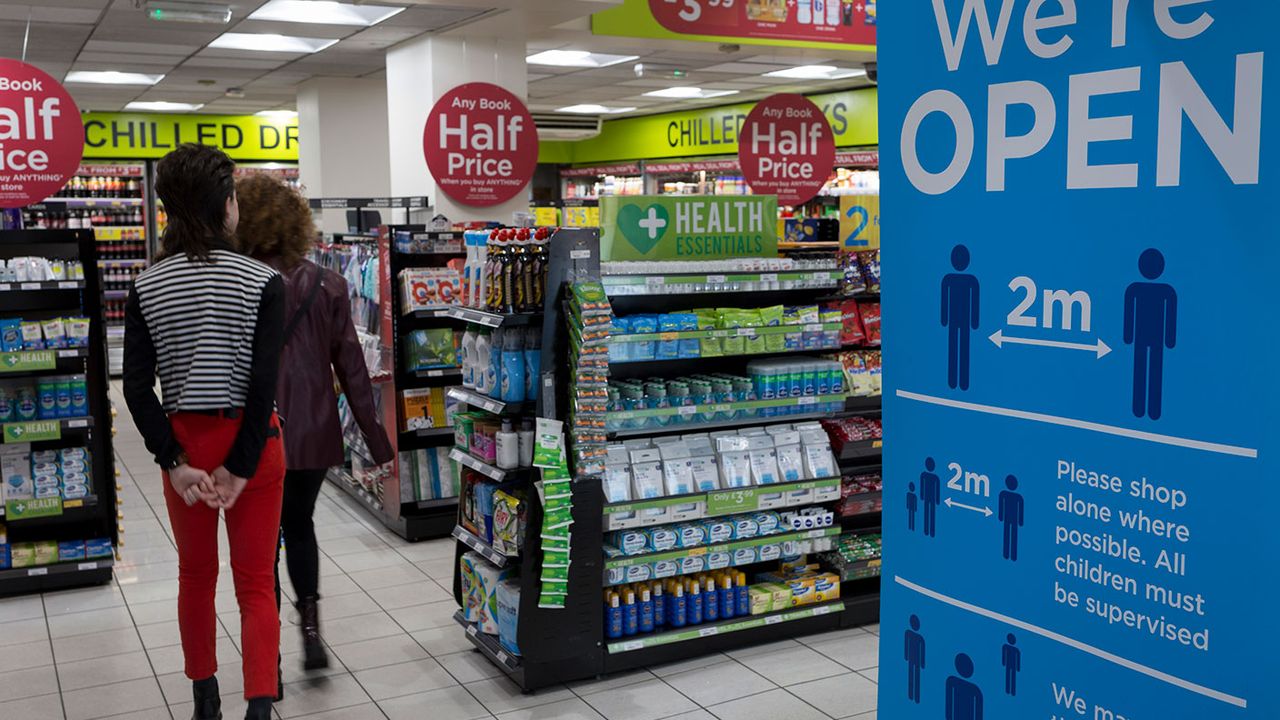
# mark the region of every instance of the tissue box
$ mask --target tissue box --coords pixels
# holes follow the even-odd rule
[[[478,608],[479,612],[478,629],[482,632],[492,635],[497,635],[499,631],[498,622],[498,607],[497,594],[499,584],[513,573],[511,568],[499,568],[482,560],[475,567],[480,603]]]
[[[521,655],[517,642],[517,636],[520,593],[520,585],[518,579],[508,578],[499,583],[496,596],[497,604],[497,618],[499,642],[503,648],[514,655]]]
[[[481,600],[478,580],[476,576],[476,567],[484,561],[476,552],[466,552],[459,558],[460,593],[462,601],[461,611],[464,620],[474,623],[479,621]]]

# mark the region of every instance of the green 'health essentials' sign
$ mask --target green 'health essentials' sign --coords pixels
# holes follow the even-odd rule
[[[5,502],[5,518],[10,521],[14,521],[42,517],[60,516],[63,512],[62,500],[58,497],[49,497],[47,498],[10,500]]]
[[[777,201],[775,196],[731,196],[608,196],[600,200],[601,224],[601,260],[608,261],[648,260],[702,260],[743,257],[774,257],[777,252]]]
[[[22,443],[61,439],[61,427],[58,420],[52,421],[38,421],[7,423],[3,425],[3,443]]]
[[[54,351],[25,351],[23,352],[12,352],[0,354],[0,373],[19,372],[53,369],[56,365],[56,359]]]

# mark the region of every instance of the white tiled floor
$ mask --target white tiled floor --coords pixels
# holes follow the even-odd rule
[[[280,718],[340,719],[525,720],[801,720],[833,718],[875,719],[878,627],[842,631],[739,650],[524,694],[471,647],[451,618],[455,606],[449,592],[454,551],[452,539],[409,544],[385,530],[342,493],[327,487],[315,512],[322,553],[322,628],[332,651],[332,669],[308,675],[301,671],[293,611],[285,611],[283,634],[286,699],[275,707]],[[183,676],[176,617],[176,555],[168,532],[159,477],[117,393],[117,452],[123,489],[125,542],[115,581],[108,586],[0,600],[0,718],[87,720],[97,718],[186,720],[192,713],[189,681]],[[225,559],[218,598],[220,678],[227,720],[242,716],[238,617]]]

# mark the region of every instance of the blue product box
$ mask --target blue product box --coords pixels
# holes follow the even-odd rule
[[[58,543],[58,558],[59,562],[69,562],[82,561],[86,559],[86,544],[81,541],[62,541]]]
[[[110,558],[114,556],[114,550],[111,540],[107,538],[85,540],[85,554],[87,559],[104,558]]]

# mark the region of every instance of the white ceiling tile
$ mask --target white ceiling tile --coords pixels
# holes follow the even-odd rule
[[[95,39],[90,39],[84,46],[84,51],[128,53],[134,53],[146,55],[165,55],[183,57],[194,53],[200,49],[200,45],[188,45],[123,41],[110,41]]]
[[[31,5],[0,3],[0,19],[25,21],[29,17],[35,22],[45,22],[69,24],[83,24],[92,25],[96,23],[101,13],[101,7],[91,8],[60,7],[46,4]]]
[[[360,28],[346,25],[308,23],[304,22],[284,22],[257,20],[244,20],[230,28],[230,32],[257,34],[277,34],[281,35],[314,38],[339,39],[355,33]]]

